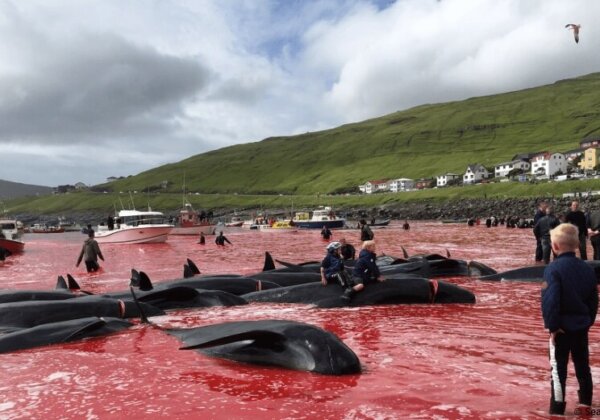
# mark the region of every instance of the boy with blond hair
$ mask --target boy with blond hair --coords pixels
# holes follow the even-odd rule
[[[550,231],[552,249],[557,256],[555,260],[545,268],[541,304],[544,325],[550,332],[549,351],[551,370],[551,391],[550,414],[564,415],[566,405],[565,396],[565,388],[569,355],[571,355],[579,385],[578,398],[581,406],[591,407],[593,391],[592,378],[589,363],[588,330],[594,324],[598,307],[598,295],[597,280],[593,269],[574,255],[579,246],[578,227],[564,222]]]

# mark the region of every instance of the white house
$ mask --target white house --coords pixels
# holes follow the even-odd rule
[[[404,178],[400,178],[398,179],[394,179],[389,182],[389,188],[391,192],[397,192],[410,190],[415,188],[414,187],[415,183],[413,179]]]
[[[383,179],[381,180],[375,180],[369,181],[363,185],[359,186],[360,191],[367,194],[371,194],[380,191],[385,191],[389,190],[389,184],[388,179]]]
[[[560,153],[551,153],[547,152],[545,153],[541,153],[533,157],[531,161],[531,174],[535,176],[545,176],[549,177],[554,175],[559,172],[566,174],[567,170],[567,160],[564,154]]]
[[[460,179],[461,176],[457,174],[451,173],[447,173],[443,175],[441,175],[436,177],[436,185],[437,187],[441,187],[445,186],[451,181],[456,179]]]
[[[463,177],[463,184],[470,184],[475,183],[484,179],[488,178],[490,174],[488,170],[484,166],[480,164],[469,164],[466,171]]]
[[[495,166],[495,177],[506,177],[513,170],[520,170],[524,172],[528,172],[531,168],[531,164],[524,160],[513,160],[513,161],[501,163]]]

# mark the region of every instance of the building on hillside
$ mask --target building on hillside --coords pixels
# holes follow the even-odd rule
[[[118,178],[114,176],[111,176],[106,179],[108,183],[109,182],[112,182],[117,180]]]
[[[392,192],[396,192],[407,191],[415,188],[415,183],[413,179],[404,178],[400,178],[398,179],[394,179],[389,181],[389,190]]]
[[[582,158],[584,153],[586,149],[582,148],[576,148],[578,149],[574,149],[564,152],[565,158],[566,158],[568,163],[573,161],[579,158]]]
[[[87,189],[88,187],[85,183],[81,182],[77,182],[74,186],[74,187],[76,190],[80,190]]]
[[[522,160],[513,160],[509,162],[498,163],[500,164],[495,165],[494,172],[494,176],[498,178],[501,177],[507,177],[511,171],[516,170],[523,172],[527,172],[531,169],[531,165],[528,161]]]
[[[463,176],[463,184],[470,184],[482,181],[481,180],[489,178],[490,173],[483,165],[479,164],[469,164],[465,173]]]
[[[579,163],[579,167],[583,170],[594,170],[600,162],[600,148],[592,147],[586,149],[582,158]]]
[[[422,189],[432,188],[434,186],[435,182],[436,181],[432,178],[422,178],[415,181],[415,189],[421,190]]]
[[[389,179],[382,179],[380,180],[374,180],[368,181],[364,184],[359,186],[360,191],[367,194],[370,194],[382,191],[389,191],[389,182],[388,184]]]
[[[583,139],[580,143],[580,147],[584,149],[587,149],[591,147],[599,147],[600,145],[600,136],[596,135],[597,136],[593,136]]]
[[[544,152],[527,152],[525,153],[521,153],[517,154],[512,157],[511,161],[519,160],[523,160],[529,162],[530,162],[533,157]]]
[[[445,173],[447,174],[440,175],[436,177],[436,185],[437,187],[441,187],[445,186],[450,182],[454,180],[462,178],[461,177],[461,175],[452,173]]]
[[[567,161],[563,153],[558,153],[543,152],[533,157],[531,161],[531,174],[537,177],[544,176],[551,177],[558,173],[567,174]]]

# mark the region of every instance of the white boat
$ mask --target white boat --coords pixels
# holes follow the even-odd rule
[[[321,207],[312,211],[312,216],[310,216],[308,212],[297,212],[292,220],[294,225],[299,228],[321,229],[326,225],[329,229],[344,228],[347,219],[337,217],[331,207]]]
[[[173,228],[173,225],[167,223],[163,213],[154,211],[120,210],[115,220],[115,227],[110,231],[107,225],[99,225],[95,237],[98,243],[138,244],[145,243],[162,243],[166,241],[169,234]]]
[[[15,220],[9,219],[2,219],[0,222],[0,247],[8,250],[12,254],[23,252],[25,243],[21,239],[21,234],[18,229],[19,222]]]
[[[214,235],[216,228],[216,224],[211,222],[206,218],[201,216],[204,213],[199,213],[193,209],[191,203],[185,203],[183,208],[180,211],[175,225],[169,234],[174,235],[198,235],[202,233],[205,235]]]

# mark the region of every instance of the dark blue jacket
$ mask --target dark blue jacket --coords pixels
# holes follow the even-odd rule
[[[344,270],[344,265],[341,257],[334,254],[334,251],[329,251],[325,257],[322,261],[321,265],[325,270],[325,275],[328,279],[332,275],[340,272]]]
[[[550,264],[545,268],[544,275],[545,284],[542,290],[542,312],[545,328],[552,332],[562,329],[566,331],[577,331],[587,329],[592,326],[595,321],[598,307],[598,295],[597,280],[593,269],[583,261],[575,257],[575,252],[568,252],[560,255]]]
[[[362,278],[364,283],[365,284],[371,281],[376,279],[380,276],[380,272],[376,263],[376,254],[369,251],[365,249],[360,251],[358,260],[356,260],[353,270],[353,276]]]

